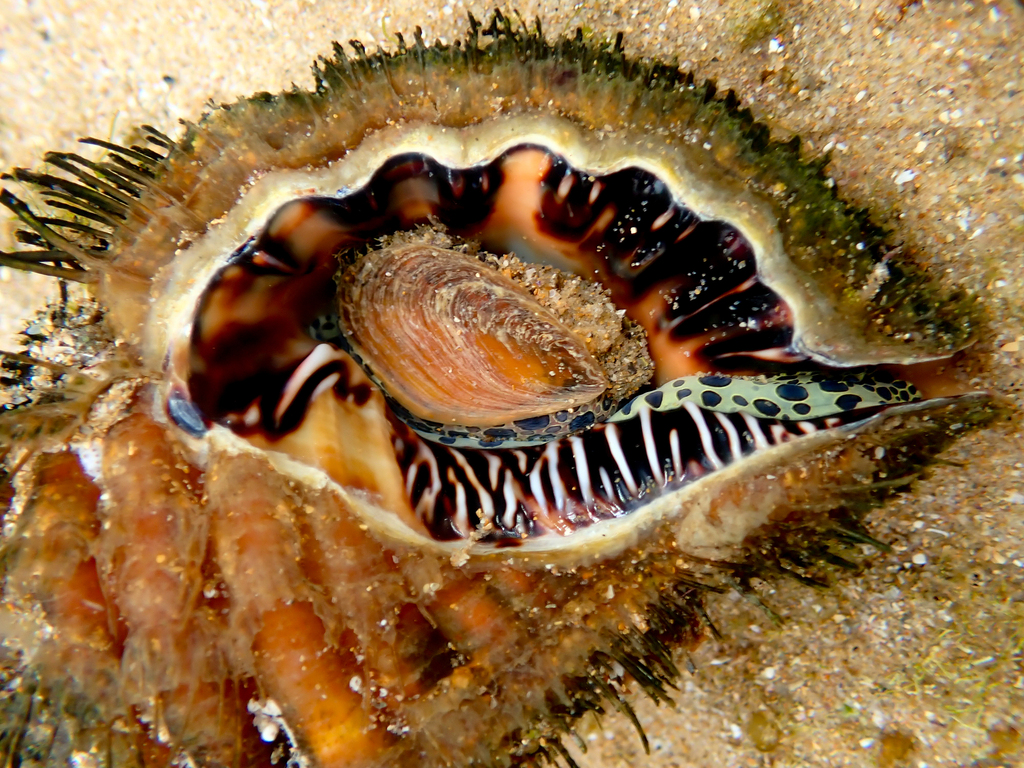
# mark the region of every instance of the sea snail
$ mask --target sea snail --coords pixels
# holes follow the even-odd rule
[[[4,590],[20,655],[9,671],[22,685],[10,706],[35,702],[18,726],[13,755],[58,762],[79,751],[103,765],[185,761],[198,765],[266,764],[275,754],[315,766],[508,765],[572,759],[564,744],[580,715],[612,706],[631,713],[623,692],[629,679],[660,700],[679,673],[668,647],[686,651],[707,629],[702,593],[742,582],[795,539],[773,538],[782,522],[819,552],[858,534],[850,500],[870,501],[988,413],[988,394],[967,392],[916,364],[948,359],[972,341],[971,311],[888,248],[881,233],[839,198],[818,164],[801,159],[798,142],[779,144],[735,100],[689,74],[575,37],[552,41],[497,14],[456,45],[399,42],[396,52],[337,54],[315,66],[315,90],[265,94],[217,108],[175,140],[148,126],[131,147],[92,140],[106,155],[49,154],[50,172],[12,171],[23,191],[0,199],[21,221],[20,245],[0,263],[86,284],[89,297],[52,310],[53,332],[74,333],[70,354],[41,342],[7,358],[11,406],[0,417],[7,499]]]

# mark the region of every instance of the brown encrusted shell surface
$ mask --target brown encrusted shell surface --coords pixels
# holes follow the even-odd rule
[[[845,729],[832,729],[822,723],[827,723],[839,716],[831,714],[831,710],[826,709],[826,714],[822,717],[821,706],[816,707],[817,715],[808,720],[804,717],[798,717],[794,720],[794,713],[798,716],[810,707],[806,702],[814,700],[816,694],[819,701],[825,702],[829,701],[836,677],[841,678],[845,675],[857,675],[856,671],[837,669],[828,683],[820,684],[811,678],[809,683],[801,687],[796,699],[784,698],[785,702],[798,702],[787,708],[783,707],[780,713],[774,710],[769,710],[772,717],[779,717],[784,726],[794,723],[804,723],[798,727],[794,726],[792,731],[787,731],[783,740],[780,749],[793,750],[803,754],[812,754],[811,761],[814,755],[821,755],[820,750],[827,749],[847,749],[852,753],[860,755],[863,748],[854,743],[854,738],[863,734],[867,739],[877,732],[871,729],[879,727],[872,723],[879,720],[884,721],[886,717],[896,717],[891,723],[894,727],[901,727],[910,732],[918,735],[916,750],[918,755],[926,756],[930,754],[929,750],[953,749],[952,754],[967,755],[971,749],[976,749],[978,754],[983,753],[992,747],[986,745],[984,733],[975,740],[977,747],[949,747],[948,737],[943,735],[939,742],[939,746],[934,747],[921,741],[921,734],[938,733],[942,725],[941,719],[944,715],[940,707],[937,713],[939,720],[928,720],[922,715],[923,710],[921,706],[906,708],[899,707],[898,702],[907,700],[899,697],[907,695],[901,690],[894,691],[889,690],[869,691],[860,695],[870,697],[873,706],[881,707],[882,717],[875,717],[870,721],[866,714],[863,719],[856,719],[851,723],[847,720]],[[865,47],[865,61],[856,63],[859,68],[867,67],[866,59],[879,51],[887,53],[889,49],[882,47],[883,43],[871,43],[868,34],[869,28],[875,23],[879,24],[879,29],[886,34],[893,32],[896,36],[897,51],[900,45],[908,45],[907,40],[917,35],[923,37],[925,41],[948,42],[944,36],[940,37],[938,31],[945,20],[933,10],[911,12],[909,19],[897,18],[895,10],[882,6],[877,13],[877,18],[855,13],[848,17],[839,17],[833,20],[820,18],[814,11],[801,11],[798,17],[806,35],[809,29],[816,44],[816,49],[829,51],[828,39],[845,40],[844,34],[850,34],[849,29],[845,33],[840,30],[841,25],[848,25],[855,30],[854,34],[863,35],[867,43]],[[751,72],[756,75],[761,68],[758,58],[762,53],[737,52],[732,33],[735,29],[729,25],[726,30],[729,34],[722,34],[723,25],[738,24],[737,13],[726,9],[721,18],[717,15],[710,17],[706,12],[701,20],[702,26],[707,25],[708,30],[707,34],[711,34],[712,46],[703,56],[707,57],[710,69],[715,70],[715,64],[709,60],[717,52],[727,51],[731,54],[733,61],[737,58],[749,64]],[[749,642],[747,638],[748,633],[740,626],[736,626],[733,635],[740,638],[741,643],[752,643],[752,645],[746,645],[747,651],[753,648],[755,653],[753,662],[747,662],[749,666],[743,667],[759,680],[777,679],[780,677],[792,680],[791,676],[806,679],[806,675],[797,668],[785,668],[773,678],[767,675],[759,676],[759,671],[774,658],[784,658],[783,651],[772,651],[766,646],[762,647],[758,644],[756,635],[749,635]],[[1005,539],[1000,539],[1002,529],[998,527],[994,530],[990,530],[987,535],[995,539],[985,543],[986,548],[990,545],[994,548],[990,551],[982,550],[981,557],[982,587],[991,581],[986,581],[990,574],[1007,570],[1008,574],[1005,578],[1012,579],[1013,570],[1012,561],[1006,558],[1012,557],[1013,549],[1012,540],[1007,548]],[[959,496],[963,502],[969,502],[973,499],[978,502],[973,517],[975,523],[981,523],[995,511],[1002,509],[996,506],[1005,496],[1000,495],[999,486],[995,485],[983,493],[978,492],[973,497],[970,487],[958,485],[951,479],[947,489],[951,489],[955,496]],[[834,637],[841,638],[843,633],[851,626],[855,627],[859,624],[863,625],[872,615],[870,609],[861,608],[858,614],[858,606],[853,603],[847,605],[843,604],[844,597],[840,596],[835,599],[840,604],[841,613],[846,617],[834,622],[830,621],[818,628],[818,633],[826,639]],[[984,16],[986,9],[982,8],[975,13],[957,10],[953,19],[954,27],[961,27],[968,30],[974,24],[980,32],[987,34],[995,34],[997,42],[1001,24],[1012,30],[1013,15],[1007,20],[1007,9],[1003,8],[1003,16],[994,20],[990,20]],[[916,590],[921,590],[924,585],[940,585],[947,591],[943,594],[954,594],[948,590],[955,590],[957,582],[955,576],[957,557],[950,555],[945,555],[953,570],[953,578],[948,578],[944,575],[933,576],[929,575],[919,576],[899,574],[890,577],[886,576],[881,578],[898,581],[904,590],[909,590],[909,594],[914,595]],[[702,678],[698,678],[701,688],[705,687],[701,680],[707,680],[713,677],[720,679],[724,678],[727,684],[731,680],[741,680],[744,672],[730,672],[738,667],[732,666],[726,667],[728,671],[724,674],[717,672],[720,668],[708,664],[714,655],[705,655],[702,665]],[[955,167],[950,173],[967,178],[974,178],[974,174],[967,171],[979,168],[980,161],[977,157],[960,158],[959,163],[954,163]],[[990,229],[980,234],[965,250],[969,253],[969,248],[982,249],[986,243],[991,247],[998,246],[1000,234]],[[972,128],[960,128],[966,132],[966,138],[959,139],[969,147],[988,147],[995,139],[990,137],[986,134],[984,138],[979,138],[980,134],[975,135]],[[697,701],[705,702],[710,698],[712,703],[708,708],[698,705],[698,709],[714,709],[714,702],[725,702],[727,694],[721,694],[711,691],[704,693],[690,691]],[[697,35],[702,33],[693,31],[696,27],[696,19],[690,25],[685,20],[678,23],[670,19],[670,30],[673,35],[686,34]],[[782,42],[790,46],[790,53],[796,48],[795,42],[788,35],[795,35],[787,17],[783,26],[779,27]],[[870,119],[872,115],[877,114],[878,105],[869,103],[884,98],[881,94],[872,93],[872,97],[861,109],[860,114],[865,115]],[[948,72],[953,73],[953,67],[960,59],[954,58],[947,69],[944,61],[935,67],[937,74],[932,81],[942,84],[941,78]],[[850,168],[856,169],[860,167],[859,160],[852,160],[847,156],[841,156],[836,160],[843,173],[848,173]],[[873,654],[877,659],[878,653],[877,643],[869,639],[866,647],[863,641],[858,641],[858,647],[857,654]],[[779,94],[786,98],[786,91],[778,85],[779,79],[774,77],[769,69],[767,86],[771,94]],[[809,64],[805,64],[798,55],[795,60],[789,58],[789,66],[796,70],[798,74],[803,73],[809,76],[811,68]],[[993,735],[993,744],[999,744],[1012,743],[1012,737],[1008,737],[997,742],[996,735],[1002,733],[1011,733],[1005,727],[1001,731],[998,723],[992,722],[990,731]],[[859,138],[861,130],[844,132],[840,127],[840,138],[846,138],[854,147],[863,146],[858,143],[864,141]],[[772,698],[780,695],[781,689],[779,684],[768,684],[766,691],[769,706],[774,702],[778,710],[778,699]],[[1013,166],[1010,164],[1007,174],[1002,181],[996,178],[996,191],[1007,189],[1012,189],[1012,176]],[[1007,347],[1005,354],[1011,358],[1015,351],[1012,346],[1014,335],[1018,330],[1012,330],[1009,335],[997,340],[999,344]],[[946,233],[942,226],[931,220],[925,222],[925,230],[937,236],[945,237]],[[933,635],[929,635],[923,631],[921,633],[911,630],[909,641],[912,647],[921,647],[920,643],[926,642],[922,639]],[[721,726],[721,722],[716,718],[712,721],[700,721],[700,713],[693,713],[683,717],[688,718],[695,718],[697,722],[707,722],[707,727],[716,733]],[[899,146],[907,148],[909,157],[914,147],[915,143],[920,141],[911,133],[899,141]],[[904,608],[913,616],[926,614],[928,609],[914,603],[912,599],[910,603],[900,603],[910,607]],[[956,604],[957,615],[972,616],[971,610],[978,604],[969,602]],[[735,747],[729,745],[728,740],[717,740],[713,743],[719,744],[722,751],[731,751],[735,749],[742,751],[751,747],[741,744]],[[896,72],[900,71],[900,63],[890,55],[877,57],[886,65],[892,66]],[[956,528],[962,540],[971,541],[976,534],[970,529],[964,529]],[[997,465],[1000,460],[998,453],[980,463],[982,471],[988,465]],[[759,703],[756,697],[751,698],[749,694],[744,694],[741,699],[744,708],[752,704],[756,707]],[[798,103],[793,103],[795,119],[802,119],[800,115],[809,115],[810,111],[803,111]],[[998,84],[1000,75],[998,70],[987,76],[983,82]],[[926,203],[915,203],[911,202],[910,207],[923,213],[929,210]],[[786,643],[792,642],[791,637],[788,633],[781,638],[772,632],[775,642],[782,641],[784,648]],[[989,695],[994,696],[997,702],[1006,700],[998,697],[1004,696],[1004,689],[996,688]],[[856,115],[856,107],[844,104],[841,111],[845,114]],[[893,158],[887,147],[881,151],[882,164],[886,163],[888,158]],[[730,64],[728,76],[744,78],[746,73],[738,75],[734,73],[734,65]],[[1012,497],[1013,486],[1004,485],[1000,487],[1006,489],[1005,498]],[[950,238],[960,237],[958,228],[951,225]],[[827,658],[829,651],[816,651],[812,648],[810,652],[819,654],[818,658]],[[968,643],[968,647],[985,647],[980,645],[970,646],[971,636],[964,634],[960,638]],[[1006,286],[995,286],[997,301],[999,301],[1000,291],[1009,290]],[[1002,483],[1012,482],[1012,468],[1010,472],[1003,476]],[[830,599],[823,615],[828,616],[832,613],[832,600]],[[904,518],[909,523],[914,515],[907,516],[907,505],[902,505]],[[955,205],[946,208],[952,219],[957,212]],[[995,204],[996,214],[1007,209],[1000,207],[1000,199],[996,199]],[[937,124],[932,125],[934,121],[930,117],[927,126],[931,126],[940,131],[945,130]],[[995,91],[997,100],[1007,98],[997,87]],[[668,742],[673,739],[672,731],[662,731]],[[928,537],[922,532],[914,535],[912,541],[916,542],[918,536],[923,540]],[[963,450],[971,451],[970,445],[979,445],[983,437],[977,439]],[[746,716],[739,712],[737,722],[743,723],[747,722]],[[758,654],[771,654],[763,661],[757,662]],[[964,266],[968,274],[972,274],[973,267],[967,262]],[[955,543],[951,545],[954,554],[962,544]],[[926,159],[930,156],[926,153],[939,151],[933,148],[924,150]],[[949,650],[937,646],[936,653],[945,653]],[[813,734],[821,734],[825,737],[823,741],[816,736],[807,736],[808,733]],[[904,166],[893,164],[892,168],[894,173]],[[882,194],[892,194],[891,189],[883,187]],[[763,734],[766,730],[771,731],[770,727],[757,730],[757,734]],[[927,185],[933,183],[930,178],[926,178],[921,184]],[[1008,516],[1012,516],[1013,506],[1005,509]],[[1003,659],[996,648],[996,663]],[[760,745],[771,745],[770,740],[756,742]],[[806,609],[798,611],[798,615],[810,615]],[[825,132],[819,146],[828,138],[829,134]],[[942,179],[944,171],[936,171],[935,175]],[[954,477],[951,470],[942,472],[949,477]],[[647,38],[641,38],[640,45],[647,45]],[[875,178],[884,178],[887,174],[875,174]],[[756,83],[750,82],[750,91],[754,90]],[[971,684],[972,678],[966,677],[966,683],[961,684]],[[1011,208],[1008,220],[1012,222],[1013,216]],[[656,24],[660,16],[656,16],[651,19]],[[941,56],[941,44],[935,56]],[[941,104],[941,96],[936,96],[936,102]],[[672,753],[675,748],[669,747],[665,751]],[[988,45],[990,51],[992,44],[982,42],[982,46]],[[959,75],[954,76],[958,82],[963,78]],[[982,47],[980,56],[984,56],[985,47]],[[964,525],[954,520],[953,524],[957,526]],[[969,670],[969,666],[965,663],[962,669]],[[985,280],[977,284],[983,288]],[[946,192],[941,186],[936,191]],[[641,13],[640,19],[645,19],[645,14]],[[963,104],[962,94],[958,103]],[[1006,566],[1000,566],[999,562],[1005,562]],[[972,55],[973,51],[969,50],[967,55]],[[970,517],[966,517],[965,521],[970,522]],[[883,737],[882,744],[888,743]],[[831,98],[827,94],[821,98]],[[939,211],[944,203],[939,203]],[[1005,615],[997,612],[997,617]],[[938,700],[941,706],[942,701],[941,696]],[[761,717],[757,722],[761,722],[765,719]],[[670,757],[670,761],[680,759]],[[696,50],[698,46],[694,45],[692,50]],[[941,126],[948,124],[940,121]],[[599,17],[598,21],[607,21]],[[993,709],[998,709],[998,702]],[[752,723],[756,718],[749,718]],[[751,733],[756,730],[751,726]],[[776,109],[776,113],[784,111]],[[769,725],[776,721],[770,720]],[[961,118],[951,118],[956,121]],[[854,736],[849,736],[852,730]],[[1013,442],[1008,443],[1012,448]],[[831,730],[833,735],[827,734]],[[776,670],[776,665],[771,668]],[[940,615],[938,621],[942,620]],[[728,709],[730,713],[734,710]],[[676,12],[681,13],[682,9]],[[1013,157],[1012,152],[1009,157]],[[1001,442],[1007,444],[1005,440]],[[881,33],[877,36],[882,37]],[[963,560],[962,556],[958,559]],[[912,645],[916,642],[917,646]]]

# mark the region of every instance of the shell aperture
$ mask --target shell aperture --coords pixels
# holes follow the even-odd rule
[[[496,159],[456,168],[414,153],[384,158],[365,183],[336,197],[310,197],[283,203],[215,276],[201,298],[192,333],[190,393],[207,418],[293,455],[324,455],[313,463],[343,485],[351,471],[332,457],[329,443],[359,440],[360,426],[327,435],[302,425],[309,412],[329,410],[332,398],[359,405],[370,400],[366,376],[385,398],[372,431],[380,462],[394,463],[379,493],[398,502],[391,512],[417,535],[443,543],[464,539],[505,548],[530,541],[543,549],[574,548],[573,532],[610,520],[639,515],[656,499],[666,499],[707,476],[793,441],[867,420],[886,408],[918,400],[916,387],[886,372],[818,366],[797,342],[802,332],[788,303],[765,284],[752,243],[727,222],[703,221],[670,195],[668,186],[651,172],[628,168],[607,176],[573,166],[561,155],[532,143],[504,148]],[[588,326],[588,336],[622,336],[597,359],[581,337],[528,294],[529,287],[546,279],[559,299],[570,285],[582,282],[585,299],[567,302],[563,318],[587,315],[608,296],[614,304],[611,320]],[[477,241],[501,253],[517,243],[538,265],[491,256],[491,265],[464,251]],[[656,389],[643,343],[618,316],[646,332]],[[513,265],[516,281],[502,275],[493,264]],[[266,317],[288,314],[289,326],[275,320],[270,336]]]

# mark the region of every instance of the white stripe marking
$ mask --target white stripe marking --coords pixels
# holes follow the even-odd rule
[[[602,481],[602,485],[604,489],[606,498],[613,503],[617,501],[617,496],[609,474],[605,467],[601,466],[599,469],[599,473]]]
[[[450,483],[454,486],[456,494],[456,513],[453,521],[455,529],[464,537],[468,537],[471,533],[469,523],[465,491],[462,483],[457,480],[454,469],[455,468],[449,467],[447,477]]]
[[[608,423],[604,432],[612,455],[620,471],[623,481],[631,495],[635,497],[639,495],[639,490],[634,479],[621,446],[618,427],[614,424]]]
[[[731,455],[734,461],[739,461],[742,457],[742,450],[739,435],[731,421],[723,413],[715,412],[716,417],[726,432],[728,437]]]
[[[412,494],[412,489],[414,485],[416,476],[422,464],[419,460],[415,459],[409,465],[406,474],[406,495],[411,498]]]
[[[516,457],[519,467],[520,473],[524,475],[527,473],[527,456],[522,450],[514,449],[511,453]]]
[[[341,377],[340,373],[336,372],[326,377],[314,390],[309,399],[310,404],[311,403],[316,400],[323,392],[328,391],[339,381]]]
[[[817,426],[813,422],[807,421],[799,421],[797,423],[799,427],[804,433],[808,435],[815,434],[818,430]]]
[[[328,363],[344,359],[345,354],[328,343],[318,345],[298,366],[286,383],[274,413],[275,421],[279,423],[284,414],[292,403],[305,383],[313,373]]]
[[[740,413],[745,422],[749,431],[753,437],[756,451],[769,448],[770,446],[763,432],[757,419],[745,413]]]
[[[493,523],[495,516],[495,510],[492,497],[489,492],[480,482],[474,470],[461,452],[449,449],[449,451],[454,457],[456,461],[463,470],[478,496],[480,501],[481,523]]]
[[[651,410],[645,408],[640,411],[640,415],[641,427],[645,449],[648,461],[650,465],[655,482],[659,487],[664,486],[665,482],[664,476],[661,469],[657,448],[654,438],[651,420]]]
[[[670,433],[669,437],[672,457],[672,463],[676,481],[681,481],[684,475],[684,470],[682,464],[679,436],[677,429],[673,428]]]
[[[571,190],[574,181],[574,177],[571,171],[567,170],[557,189],[556,196],[556,200],[562,203]]]
[[[573,436],[568,439],[572,450],[584,503],[592,506],[595,500],[592,487],[585,445],[582,439],[578,436]]]
[[[532,494],[540,505],[544,515],[548,514],[549,509],[547,500],[544,491],[540,475],[542,461],[538,460],[530,473],[530,486]]]
[[[502,466],[501,461],[492,451],[484,451],[484,455],[488,463],[488,476],[491,489],[496,491],[498,487],[498,482]]]
[[[713,444],[711,435],[701,410],[692,402],[687,401],[682,404],[690,415],[698,430],[703,449],[705,454],[711,462],[714,468],[719,469],[725,465],[715,451]]]
[[[259,423],[261,415],[258,403],[253,402],[243,415],[243,423],[248,427],[252,427]]]
[[[503,487],[503,494],[505,502],[505,512],[502,520],[504,529],[511,531],[515,529],[517,513],[519,505],[518,498],[516,492],[516,485],[510,469],[506,469]]]
[[[427,465],[430,478],[430,486],[416,503],[416,511],[427,524],[433,523],[437,496],[441,489],[438,465],[432,451],[421,441],[418,446],[417,457],[417,463],[421,462]],[[412,475],[407,491],[411,499],[412,489],[411,481],[416,476]]]
[[[552,441],[547,444],[544,453],[547,460],[549,478],[553,489],[555,505],[559,512],[563,512],[566,504],[566,499],[568,494],[560,475],[559,468],[558,441]]]

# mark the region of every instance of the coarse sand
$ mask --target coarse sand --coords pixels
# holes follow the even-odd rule
[[[781,136],[799,132],[809,157],[831,151],[830,171],[847,198],[869,209],[907,250],[945,280],[978,296],[989,321],[965,365],[976,386],[1002,394],[1012,416],[959,442],[911,493],[870,515],[873,535],[894,545],[891,554],[865,550],[866,568],[822,592],[788,582],[762,586],[762,599],[784,618],[780,627],[735,595],[715,599],[710,612],[725,639],[707,642],[692,656],[698,670],[682,680],[675,710],[638,701],[638,716],[652,741],[648,757],[622,716],[582,724],[589,768],[617,766],[1006,766],[1024,763],[1024,447],[1019,419],[1024,341],[1024,7],[1018,2],[916,2],[912,0],[725,2],[702,0],[621,3],[597,1],[594,6],[529,1],[518,7],[525,18],[540,17],[549,35],[579,27],[599,40],[623,32],[628,53],[669,59],[735,93]],[[246,2],[0,0],[0,168],[37,164],[45,149],[72,150],[77,136],[122,139],[133,124],[149,123],[173,133],[178,119],[199,117],[205,104],[311,82],[307,65],[336,39],[390,46],[395,32],[422,26],[427,39],[455,40],[463,30],[467,10],[485,19],[488,4],[257,0]],[[0,269],[0,347],[6,347],[31,308],[56,292],[52,283]]]

